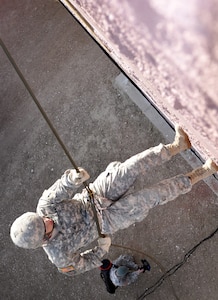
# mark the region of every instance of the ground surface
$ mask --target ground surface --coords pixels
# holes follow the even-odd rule
[[[132,248],[129,250],[112,246],[108,257],[112,259],[125,252],[133,254],[138,262],[146,256],[151,265],[151,272],[143,274],[136,283],[126,288],[119,288],[114,296],[107,293],[96,269],[74,278],[69,278],[59,274],[55,267],[50,263],[42,249],[31,251],[20,249],[13,245],[9,236],[10,226],[16,217],[26,211],[34,211],[39,197],[71,165],[1,48],[0,58],[1,70],[1,108],[0,112],[1,168],[1,203],[1,232],[0,236],[1,248],[0,276],[1,286],[1,298],[7,300],[20,299],[72,299],[76,300],[83,299],[136,299],[163,274],[160,267],[167,270],[182,260],[185,253],[216,229],[218,213],[217,206],[217,197],[204,182],[197,184],[190,193],[166,205],[154,208],[144,221],[116,234],[112,238],[113,243]],[[91,176],[91,181],[113,160],[124,160],[134,154],[154,145],[168,141],[168,135],[163,135],[130,99],[115,83],[120,71],[101,49],[58,2],[41,0],[35,3],[23,1],[2,1],[0,16],[1,20],[1,38],[6,45],[77,164],[87,169]],[[150,300],[215,300],[218,293],[217,278],[218,253],[217,255],[218,236],[216,235],[198,247],[186,264],[170,277],[172,285],[167,280],[153,293],[146,298]],[[192,170],[190,164],[179,155],[170,162],[150,174],[146,181],[140,180],[134,188],[157,182],[161,179]]]

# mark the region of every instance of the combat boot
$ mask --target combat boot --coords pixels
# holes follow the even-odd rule
[[[192,185],[212,175],[217,172],[218,172],[218,165],[214,164],[216,163],[211,160],[213,159],[207,159],[204,165],[203,166],[198,168],[187,174],[186,174],[191,180]]]
[[[176,135],[175,133],[175,138],[173,142],[173,143],[165,145],[165,146],[169,151],[172,156],[173,156],[181,152],[190,148],[191,148],[191,143],[188,136],[182,128],[178,125],[175,126]]]

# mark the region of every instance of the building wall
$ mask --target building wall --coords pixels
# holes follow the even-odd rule
[[[211,157],[218,161],[218,80],[218,3],[214,0],[191,0],[187,3],[179,0],[110,0],[82,0],[78,1],[70,0],[60,0],[120,67],[123,71],[149,100],[161,113],[170,124],[180,123],[190,135],[194,149],[199,156],[204,159]]]

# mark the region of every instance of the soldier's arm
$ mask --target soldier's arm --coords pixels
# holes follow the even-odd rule
[[[68,266],[65,266],[58,268],[59,272],[68,276],[75,276],[77,275],[85,272],[98,267],[102,264],[101,260],[102,258],[107,252],[98,246],[97,245],[94,249],[90,249],[82,253],[73,254],[71,258],[71,261]]]
[[[76,192],[77,188],[80,187],[83,182],[89,179],[89,175],[88,174],[84,169],[80,168],[80,173],[77,173],[75,169],[70,169],[65,171],[61,178],[56,181],[49,189],[45,190],[41,197],[39,201],[42,202],[39,204],[44,204],[49,203],[54,204],[59,202],[63,200],[71,199],[72,195]]]

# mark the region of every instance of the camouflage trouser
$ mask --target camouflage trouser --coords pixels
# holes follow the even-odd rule
[[[149,171],[152,167],[160,165],[167,161],[171,158],[169,151],[165,148],[163,144],[158,145],[160,146],[153,147],[127,159],[124,163],[116,162],[109,164],[105,171],[94,181],[93,186],[98,195],[114,201],[114,203],[105,210],[102,213],[103,222],[102,229],[104,233],[112,233],[120,229],[126,228],[135,222],[142,221],[147,215],[149,210],[159,204],[163,204],[176,198],[180,195],[189,192],[191,189],[191,180],[186,176],[180,175],[162,181],[152,187],[146,188],[128,195],[124,195],[131,186],[139,175],[149,176]]]

